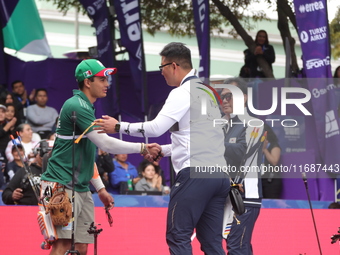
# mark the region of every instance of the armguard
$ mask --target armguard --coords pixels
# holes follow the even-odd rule
[[[103,188],[105,188],[105,186],[102,181],[100,176],[98,170],[96,163],[94,163],[94,173],[92,178],[90,182],[91,182],[92,186],[93,185],[97,192]]]

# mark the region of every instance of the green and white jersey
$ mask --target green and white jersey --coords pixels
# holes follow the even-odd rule
[[[94,114],[95,110],[94,107],[83,92],[79,90],[73,90],[74,96],[67,100],[61,109],[56,130],[57,136],[52,153],[51,157],[48,164],[47,169],[42,175],[41,180],[51,181],[60,183],[71,189],[72,187],[72,170],[73,136],[73,129],[74,125],[71,118],[73,110],[76,114],[77,118],[76,120],[75,137],[77,137],[83,133],[92,123],[96,119]],[[89,191],[89,183],[93,175],[94,164],[95,160],[96,145],[86,138],[86,134],[77,144],[74,144],[75,152],[74,162],[75,170],[74,174],[75,178],[75,191],[80,192]],[[93,131],[93,126],[87,132],[87,133]]]

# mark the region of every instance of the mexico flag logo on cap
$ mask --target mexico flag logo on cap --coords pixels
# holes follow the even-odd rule
[[[89,70],[83,73],[84,75],[84,77],[88,77],[92,76],[92,74],[91,70]]]

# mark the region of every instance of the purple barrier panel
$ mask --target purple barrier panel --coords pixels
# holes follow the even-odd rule
[[[307,195],[304,183],[302,179],[302,172],[306,172],[308,187],[309,192],[311,200],[319,200],[317,178],[316,180],[317,174],[305,171],[308,168],[303,166],[307,165],[309,166],[315,163],[315,156],[313,150],[309,150],[305,152],[291,153],[282,154],[281,159],[281,164],[285,166],[291,166],[292,164],[291,172],[282,172],[283,184],[283,189],[281,197],[283,199],[307,200]],[[295,173],[293,172],[295,168]]]
[[[24,82],[27,93],[30,93],[33,89],[44,88],[48,91],[49,96],[48,105],[54,107],[59,112],[65,100],[72,96],[72,89],[77,89],[77,83],[74,77],[75,69],[79,62],[79,60],[63,59],[47,59],[43,61],[32,62],[25,62],[11,56],[7,55],[9,69],[8,80],[7,79],[8,88],[11,92],[11,83],[16,80],[21,80]]]
[[[330,177],[329,173],[324,172],[326,171],[322,171],[318,173],[318,177],[317,182],[318,186],[319,200],[322,201],[336,201],[336,193],[335,189],[336,185],[335,183],[335,179]],[[326,167],[329,169],[330,167],[334,169],[335,168],[336,168],[335,164],[331,165],[324,164],[322,167]]]

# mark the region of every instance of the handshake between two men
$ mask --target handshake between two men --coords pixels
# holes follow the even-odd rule
[[[94,120],[95,125],[94,130],[98,130],[98,133],[103,133],[112,134],[119,133],[119,130],[120,126],[118,121],[114,118],[107,115],[103,115],[102,118]],[[142,144],[143,148],[141,148],[141,153],[144,157],[146,159],[151,162],[159,162],[164,155],[162,152],[162,149],[160,145],[156,143],[152,143],[148,144]]]

